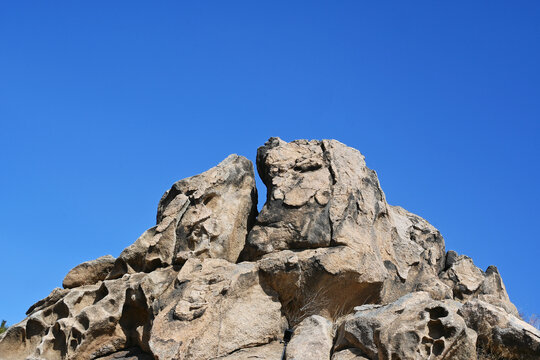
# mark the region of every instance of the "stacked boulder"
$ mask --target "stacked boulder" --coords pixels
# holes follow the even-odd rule
[[[27,310],[28,317],[0,336],[0,359],[325,359],[329,360],[358,359],[540,359],[540,332],[520,319],[507,294],[498,270],[492,265],[485,272],[477,268],[470,258],[446,250],[442,235],[425,220],[387,202],[375,172],[367,167],[361,153],[335,140],[286,142],[273,137],[257,151],[257,170],[267,188],[267,201],[258,214],[254,172],[250,161],[234,154],[207,172],[176,182],[159,201],[156,224],[117,257],[107,256],[78,265],[67,274],[62,286]],[[284,333],[293,331],[289,344],[282,343]]]

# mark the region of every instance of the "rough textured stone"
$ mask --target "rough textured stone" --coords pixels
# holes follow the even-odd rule
[[[475,299],[468,302],[459,310],[459,314],[464,318],[468,326],[473,329],[478,333],[478,346],[481,352],[493,356],[494,358],[517,359],[527,360],[540,359],[540,330],[537,329],[514,316],[506,312],[501,308],[492,305],[480,300]]]
[[[130,349],[119,351],[109,355],[102,357],[96,359],[103,360],[154,360],[153,356],[145,353],[139,348],[130,348]]]
[[[286,360],[308,360],[317,359],[321,360],[330,359],[333,342],[333,335],[332,322],[318,315],[314,315],[304,319],[299,325],[294,328],[294,334],[287,347],[286,356]]]
[[[112,268],[116,259],[110,255],[106,255],[94,260],[88,261],[78,265],[68,272],[63,281],[63,288],[72,288],[84,285],[89,285],[94,284],[105,279]]]
[[[445,271],[440,276],[443,282],[452,288],[453,294],[455,299],[463,302],[474,298],[478,298],[492,304],[503,308],[509,313],[517,316],[518,312],[516,308],[510,301],[501,277],[496,266],[489,266],[485,273],[475,266],[471,258],[463,255],[459,255],[453,251],[449,251],[447,256],[446,267]]]
[[[258,267],[254,263],[232,264],[222,259],[189,259],[181,270],[169,291],[161,297],[149,339],[149,345],[153,354],[161,359],[208,359],[227,355],[244,348],[266,344],[281,337],[287,324],[280,311],[281,305],[275,296],[266,292],[259,283]]]
[[[362,353],[359,349],[355,349],[353,348],[351,349],[347,349],[335,352],[332,357],[331,360],[369,360],[369,359],[361,355]]]
[[[268,344],[242,349],[225,356],[216,358],[214,359],[227,360],[250,360],[254,359],[269,360],[282,360],[282,354],[284,346],[281,342],[275,341]]]
[[[123,251],[118,258],[108,278],[116,278],[124,274],[143,271],[148,272],[156,268],[176,264],[181,264],[191,257],[212,258],[222,258],[235,263],[244,246],[247,233],[256,214],[257,196],[253,168],[250,161],[238,155],[230,155],[217,166],[201,174],[176,182],[163,196],[159,202],[157,216],[157,225],[146,231],[138,240]]]
[[[496,266],[489,266],[485,272],[477,268],[470,258],[445,249],[444,241],[439,232],[424,219],[386,201],[375,172],[367,167],[361,153],[334,140],[285,142],[273,137],[257,153],[258,171],[268,188],[267,200],[256,220],[256,192],[252,164],[241,156],[231,155],[217,166],[199,175],[176,182],[159,201],[156,225],[148,230],[116,258],[104,257],[78,265],[64,279],[64,289],[56,288],[45,298],[30,307],[27,318],[0,334],[0,360],[39,359],[125,360],[212,359],[282,359],[284,330],[294,328],[294,333],[286,352],[286,359],[378,360],[435,359],[540,359],[540,332],[518,319]]]
[[[393,303],[385,306],[367,305],[355,308],[355,313],[345,318],[339,327],[335,347],[336,352],[345,348],[357,348],[360,355],[373,359],[456,359],[469,360],[476,359],[476,333],[467,328],[464,320],[457,314],[460,304],[451,300],[435,301],[426,292],[416,292],[404,296]]]
[[[0,342],[0,359],[22,359],[31,358],[52,360],[57,359],[92,359],[100,357],[135,346],[147,351],[148,347],[146,340],[153,316],[151,304],[167,287],[174,280],[174,269],[169,268],[157,270],[149,274],[142,273],[127,275],[120,279],[106,280],[98,284],[77,287],[65,293],[58,300],[54,293],[55,303],[51,300],[43,305],[35,308],[25,320],[9,328]]]
[[[436,282],[438,273],[443,269],[445,260],[444,240],[438,231],[423,219],[400,208],[388,205],[375,172],[367,167],[363,156],[357,151],[334,140],[312,141],[300,140],[287,143],[277,138],[272,138],[257,152],[257,163],[259,172],[268,189],[267,201],[257,219],[256,224],[249,234],[243,259],[257,259],[266,254],[286,249],[305,249],[326,247],[345,246],[356,252],[365,269],[379,279],[388,279],[390,290],[376,295],[390,301],[412,290],[419,282],[407,281],[409,270],[414,272],[413,280],[423,280],[429,276]],[[399,287],[392,286],[396,281],[407,283]],[[448,293],[447,289],[437,289],[441,292]]]
[[[291,326],[295,326],[308,316],[315,315],[320,315],[330,318],[337,318],[341,315],[350,311],[355,306],[367,303],[380,303],[380,293],[386,273],[369,272],[369,265],[364,262],[364,258],[357,252],[346,246],[337,247],[314,249],[293,252],[286,250],[266,255],[258,262],[263,283],[276,292],[283,306],[283,310]]]

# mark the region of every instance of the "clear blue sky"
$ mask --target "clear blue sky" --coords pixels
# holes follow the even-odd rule
[[[482,270],[492,263],[499,267],[512,301],[525,313],[540,313],[539,239],[540,161],[540,1],[267,1],[158,1],[71,1],[67,2],[5,1],[0,6],[0,238],[1,245],[0,316],[12,324],[23,319],[25,310],[60,284],[65,274],[76,264],[107,254],[117,255],[155,222],[156,203],[173,181],[205,171],[233,152],[255,160],[256,148],[272,135],[289,141],[298,138],[334,138],[360,150],[378,174],[388,200],[424,217],[442,231],[448,248],[471,256]]]

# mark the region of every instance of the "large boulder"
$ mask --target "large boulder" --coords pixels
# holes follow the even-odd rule
[[[375,172],[367,167],[363,156],[356,150],[334,140],[312,141],[300,140],[287,143],[278,138],[273,138],[257,151],[257,164],[259,173],[267,187],[267,200],[253,228],[250,232],[241,259],[254,260],[261,259],[261,268],[272,287],[279,293],[284,304],[302,307],[306,297],[302,292],[336,294],[333,288],[345,283],[336,304],[330,306],[348,309],[366,303],[390,302],[411,291],[423,290],[432,292],[435,298],[452,298],[451,288],[438,279],[439,272],[443,270],[445,262],[444,240],[438,231],[425,220],[398,207],[388,205]],[[299,261],[293,266],[286,265],[291,249]],[[329,302],[334,304],[333,295],[328,295]]]
[[[334,351],[352,348],[357,349],[357,354],[371,359],[400,359],[404,360],[439,359],[472,360],[476,359],[476,333],[468,328],[463,318],[456,314],[461,304],[451,300],[438,301],[434,300],[425,292],[413,292],[386,306],[374,305],[366,305],[355,308],[355,313],[345,318],[339,326]]]
[[[283,310],[291,326],[295,326],[310,315],[320,315],[331,319],[335,319],[351,311],[354,306],[370,303],[377,303],[382,302],[380,296],[386,272],[378,273],[369,269],[369,264],[361,254],[346,246],[338,246],[328,248],[312,249],[297,251],[286,250],[266,255],[258,261],[262,282],[277,293],[283,306]]]
[[[402,278],[406,279],[410,266],[427,259],[441,271],[444,265],[444,242],[438,231],[421,218],[402,209],[388,205],[375,172],[367,167],[363,156],[359,151],[334,140],[313,141],[299,140],[288,143],[278,138],[271,138],[257,153],[257,165],[259,173],[267,188],[267,201],[257,219],[257,223],[248,235],[245,258],[258,258],[265,254],[287,249],[305,249],[344,245],[353,249],[371,260],[370,267],[376,272],[385,272],[388,266]]]

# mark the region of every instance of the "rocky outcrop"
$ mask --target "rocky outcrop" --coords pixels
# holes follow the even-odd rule
[[[78,265],[67,274],[62,286],[29,308],[26,318],[0,336],[0,359],[228,359],[326,359],[330,360],[429,359],[540,359],[540,332],[518,318],[496,266],[482,271],[468,257],[446,250],[441,233],[422,218],[387,202],[375,172],[367,167],[361,153],[334,140],[286,142],[274,137],[257,151],[257,169],[267,188],[267,201],[257,216],[255,182],[252,163],[234,154],[204,173],[176,182],[159,200],[156,223],[115,259],[110,255]]]
[[[504,308],[509,313],[518,317],[518,312],[515,306],[511,303],[497,268],[494,266],[489,266],[485,273],[480,269],[475,266],[471,258],[463,255],[459,255],[453,251],[449,251],[447,255],[446,266],[445,270],[440,276],[443,282],[447,284],[453,291],[454,298],[463,302],[470,299],[477,298],[481,299],[487,302]]]

